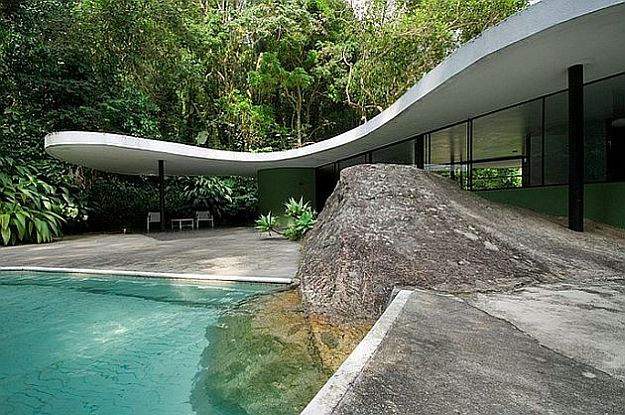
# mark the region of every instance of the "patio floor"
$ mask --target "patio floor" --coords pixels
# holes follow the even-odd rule
[[[39,245],[24,245],[9,247],[0,247],[0,266],[30,266],[101,269],[135,271],[186,273],[197,273],[201,274],[293,278],[296,274],[299,258],[300,244],[275,237],[262,237],[252,228],[239,227],[143,234],[95,234],[65,237],[62,241]]]

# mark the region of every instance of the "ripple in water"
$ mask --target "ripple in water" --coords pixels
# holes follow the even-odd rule
[[[275,286],[254,284],[198,284],[164,280],[116,277],[80,277],[58,274],[2,273],[0,280],[0,413],[5,414],[179,414],[194,413],[189,400],[195,376],[199,370],[202,351],[210,344],[206,334],[217,322],[222,313],[254,296],[274,290]],[[229,414],[231,410],[211,401],[208,393],[205,408],[210,414]]]

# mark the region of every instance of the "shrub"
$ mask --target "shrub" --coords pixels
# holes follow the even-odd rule
[[[270,235],[274,232],[276,232],[277,224],[277,220],[270,211],[267,215],[262,215],[257,219],[255,228],[262,233],[267,233]]]
[[[253,223],[258,213],[258,195],[256,179],[249,177],[231,177],[222,179],[227,181],[232,189],[232,202],[226,206],[223,215],[223,220],[228,223],[245,224]]]
[[[41,173],[36,166],[27,166],[10,158],[0,157],[0,240],[3,245],[13,245],[19,242],[33,242],[40,243],[52,241],[53,237],[62,235],[61,225],[69,220],[75,220],[86,219],[85,209],[71,196],[68,188],[63,186],[53,186],[38,177]]]
[[[168,203],[174,210],[178,209],[180,214],[191,213],[195,210],[209,210],[224,223],[236,224],[252,222],[257,212],[258,197],[255,179],[243,177],[180,177],[171,181],[168,187]]]
[[[289,220],[288,224],[284,230],[278,229],[278,221],[270,212],[266,215],[261,215],[256,222],[256,228],[259,232],[271,235],[272,231],[292,240],[296,241],[302,239],[306,232],[313,228],[316,221],[316,217],[317,213],[311,208],[309,202],[304,202],[302,197],[297,202],[294,198],[290,198],[285,204],[285,215]]]
[[[285,237],[291,240],[298,240],[302,239],[306,232],[313,228],[316,221],[314,212],[310,210],[304,210],[300,216],[296,217],[292,223],[287,227],[284,233]]]
[[[223,180],[217,177],[180,177],[178,182],[182,187],[182,196],[195,210],[210,210],[212,214],[218,217],[222,216],[226,206],[232,202],[232,188],[226,184]]]
[[[89,230],[118,230],[122,228],[144,228],[147,211],[159,211],[159,201],[158,184],[156,180],[150,177],[130,176],[103,173],[97,172],[88,192],[88,202],[93,211],[89,221]]]

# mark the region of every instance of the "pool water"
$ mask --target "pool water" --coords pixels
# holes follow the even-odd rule
[[[196,393],[190,398],[200,367],[202,353],[210,341],[207,337],[225,311],[257,295],[275,290],[272,285],[231,283],[207,284],[158,279],[118,277],[76,276],[46,273],[0,273],[0,414],[192,414],[200,406],[202,413],[229,414],[230,410],[211,400],[210,390],[206,390],[198,406]]]

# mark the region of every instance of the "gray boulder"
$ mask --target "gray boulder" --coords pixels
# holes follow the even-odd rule
[[[306,236],[303,246],[303,255],[298,274],[303,301],[309,312],[337,323],[371,322],[381,314],[395,286],[412,286],[454,292],[466,292],[507,290],[538,282],[557,281],[568,278],[593,278],[625,272],[625,253],[622,234],[599,226],[584,234],[570,231],[550,218],[525,210],[490,202],[474,194],[461,190],[452,181],[411,166],[383,165],[360,165],[343,170],[336,188],[319,216],[317,224]]]

